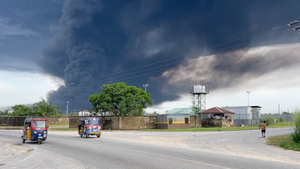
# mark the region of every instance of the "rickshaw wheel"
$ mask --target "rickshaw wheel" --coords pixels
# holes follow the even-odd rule
[[[22,143],[25,143],[25,139],[22,139]]]
[[[86,138],[88,138],[88,134],[86,132],[85,137]]]
[[[80,136],[81,137],[83,137],[82,133]]]
[[[43,141],[38,141],[39,146],[42,142]]]
[[[97,135],[97,138],[100,138],[101,135]]]

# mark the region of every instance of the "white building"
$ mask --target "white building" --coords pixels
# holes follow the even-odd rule
[[[260,111],[261,107],[259,106],[227,106],[221,108],[234,112],[235,114],[233,120],[234,118],[234,124],[238,126],[243,124],[246,125],[259,125],[260,123]]]

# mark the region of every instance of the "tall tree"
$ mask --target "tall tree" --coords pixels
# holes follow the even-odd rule
[[[5,116],[9,114],[9,110],[2,110],[4,111],[0,111],[0,115],[4,115]]]
[[[151,97],[149,93],[147,93],[143,90],[134,86],[126,86],[126,83],[123,82],[112,84],[107,84],[102,86],[102,92],[99,94],[90,95],[89,100],[93,106],[93,107],[96,112],[103,111],[109,111],[114,113],[115,115],[120,116],[132,116],[130,115],[138,116],[142,115],[143,111],[143,109],[147,107],[147,104],[152,104],[152,100],[149,98]]]
[[[50,105],[50,104],[46,102],[46,100],[42,98],[41,101],[38,102],[33,104],[32,111],[35,112],[36,116],[51,116],[60,115],[61,113],[60,107],[56,105]]]
[[[24,105],[16,105],[12,107],[13,111],[10,115],[11,116],[26,116],[31,112],[31,108]]]

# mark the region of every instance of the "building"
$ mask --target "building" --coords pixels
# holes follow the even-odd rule
[[[190,115],[188,114],[161,114],[163,115],[158,115],[157,119],[158,129],[173,129],[186,128],[190,128]]]
[[[260,123],[260,111],[261,107],[259,106],[227,106],[221,108],[234,112],[235,114],[233,118],[234,119],[234,123],[236,126],[245,125],[259,125]]]
[[[206,127],[230,127],[234,126],[234,124],[233,117],[235,113],[231,111],[218,107],[215,107],[208,109],[201,112],[201,126]]]
[[[194,111],[190,108],[174,108],[171,110],[166,112],[166,114],[184,114],[195,115],[195,111]]]

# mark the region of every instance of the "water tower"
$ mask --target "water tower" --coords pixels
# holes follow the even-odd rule
[[[209,92],[207,85],[207,84],[203,83],[205,82],[203,81],[199,83],[197,83],[192,85],[190,91],[190,97],[192,104],[193,107],[197,107],[201,111],[206,109],[206,94],[210,93]]]

